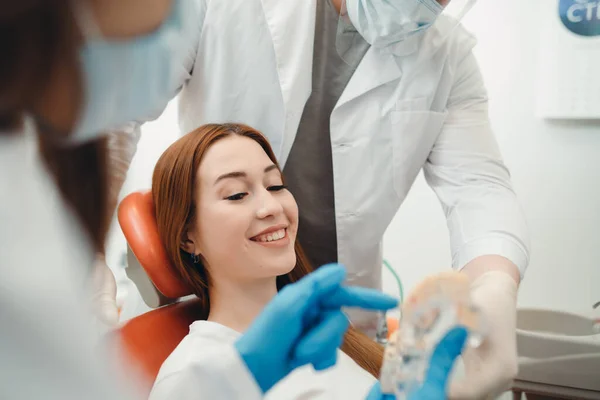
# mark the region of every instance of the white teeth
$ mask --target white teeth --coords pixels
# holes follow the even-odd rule
[[[261,242],[269,242],[279,240],[284,238],[286,234],[285,229],[280,229],[278,231],[256,237],[255,240]]]

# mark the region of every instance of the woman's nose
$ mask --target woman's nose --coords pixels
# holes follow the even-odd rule
[[[259,199],[259,204],[257,210],[257,217],[262,219],[271,216],[276,215],[282,212],[283,208],[281,204],[275,197],[272,192],[264,190],[266,191]]]

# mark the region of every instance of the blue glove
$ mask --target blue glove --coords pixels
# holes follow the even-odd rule
[[[311,363],[316,370],[322,370],[333,366],[337,360],[337,352],[350,323],[340,307],[356,307],[372,310],[387,310],[397,306],[398,300],[374,290],[341,286],[347,274],[341,265],[328,265],[321,268],[293,284],[287,285],[266,307],[235,345],[241,357],[264,393],[296,368]]]
[[[463,328],[455,328],[449,332],[436,348],[431,358],[428,371],[422,386],[409,396],[409,400],[433,400],[444,399],[448,397],[446,391],[450,374],[456,358],[460,355],[467,337],[467,331]],[[380,386],[378,382],[372,389],[366,400],[395,400],[395,395],[382,394]]]

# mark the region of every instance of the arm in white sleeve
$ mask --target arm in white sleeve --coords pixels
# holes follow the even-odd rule
[[[140,389],[136,385],[139,371],[120,356],[112,357],[117,348],[112,348],[107,340],[98,342],[91,318],[89,295],[85,283],[89,278],[93,256],[92,248],[78,221],[66,206],[39,157],[35,140],[20,134],[4,137],[0,135],[0,266],[0,399],[97,400],[141,400]],[[203,349],[204,355],[195,370],[203,372],[197,375],[192,399],[259,399],[263,395],[232,344],[227,352]],[[165,396],[170,399],[178,396]]]
[[[92,248],[74,215],[70,213],[37,153],[37,144],[30,135],[18,134],[8,138],[0,135],[0,287],[0,399],[6,399],[129,400],[136,399],[136,389],[127,387],[134,381],[132,369],[123,368],[129,372],[128,379],[123,380],[109,366],[110,358],[103,340],[99,346],[90,316],[89,297],[85,284],[89,278],[93,255]]]
[[[263,398],[263,393],[232,343],[231,345],[209,347],[202,350],[202,356],[198,358],[198,354],[193,355],[194,361],[186,365],[184,369],[175,372],[163,377],[159,376],[152,390],[149,400],[165,400],[170,399],[187,400],[218,399],[241,400],[259,400]]]
[[[509,172],[504,163],[490,126],[487,95],[477,63],[470,49],[465,49],[455,69],[454,82],[447,105],[448,115],[443,128],[429,157],[425,170],[426,179],[437,195],[446,214],[451,242],[453,268],[462,269],[472,280],[471,298],[489,324],[489,334],[482,345],[476,349],[467,349],[464,354],[465,378],[451,385],[449,398],[454,399],[476,399],[497,394],[506,388],[516,375],[518,368],[516,346],[515,323],[518,281],[523,275],[529,261],[529,238],[524,216],[511,185]]]
[[[522,277],[529,261],[529,244],[528,231],[522,210],[511,185],[509,172],[503,161],[489,121],[487,95],[479,68],[470,49],[456,67],[454,83],[447,106],[448,115],[441,132],[430,154],[424,170],[427,182],[437,195],[444,209],[450,234],[453,267],[459,269],[478,257],[486,255],[498,255],[506,258],[518,267]]]

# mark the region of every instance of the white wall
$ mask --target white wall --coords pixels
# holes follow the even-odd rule
[[[600,301],[600,164],[600,121],[572,123],[546,122],[534,116],[536,76],[543,18],[548,18],[557,6],[556,0],[480,0],[465,20],[465,26],[479,38],[476,53],[489,91],[491,120],[506,161],[512,173],[514,186],[522,204],[529,224],[532,244],[531,262],[521,289],[519,303],[520,307],[541,307],[590,314],[593,302]],[[384,254],[401,276],[406,288],[412,287],[425,275],[450,266],[450,253],[445,220],[436,198],[421,176],[386,233]],[[386,279],[385,290],[393,292],[397,289],[392,279]],[[385,271],[384,279],[391,276]]]

